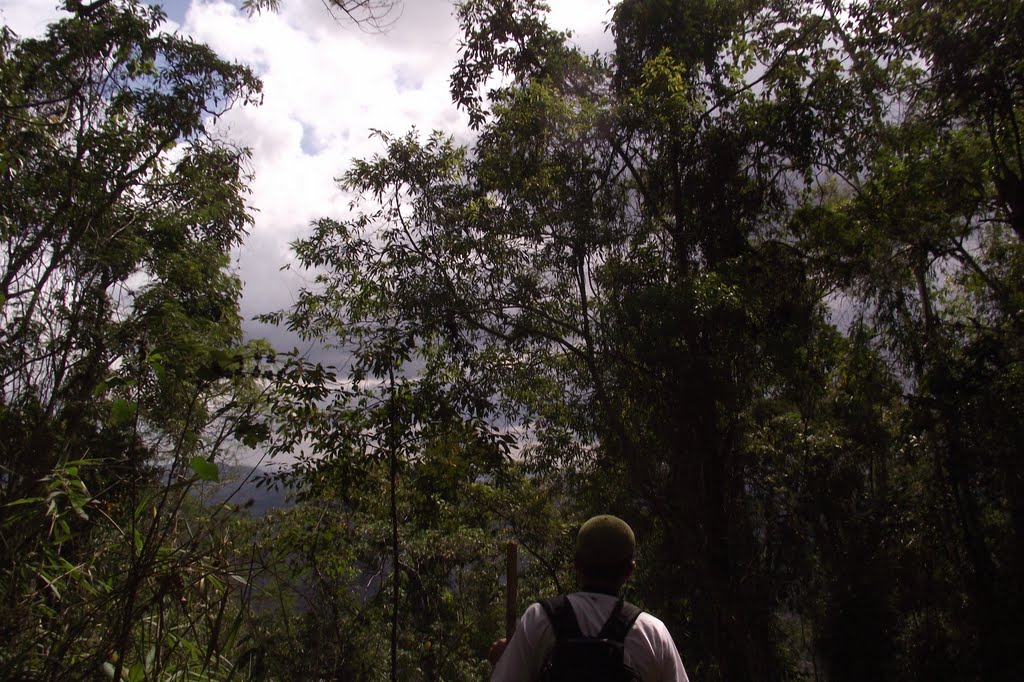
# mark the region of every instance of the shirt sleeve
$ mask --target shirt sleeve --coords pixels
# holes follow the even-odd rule
[[[553,643],[553,636],[549,621],[540,604],[535,603],[529,607],[519,620],[514,635],[508,643],[492,674],[491,682],[531,682],[538,679],[544,661]]]
[[[689,682],[679,653],[667,628],[661,620],[647,613],[643,613],[636,622],[625,642],[626,653],[629,661],[635,668],[644,682]]]
[[[658,621],[662,635],[661,666],[661,675],[658,682],[689,682],[687,674],[685,670],[679,653],[669,632],[662,622]]]
[[[683,665],[679,654],[673,642],[670,639],[664,662],[664,671],[662,679],[666,682],[689,682],[688,677]]]

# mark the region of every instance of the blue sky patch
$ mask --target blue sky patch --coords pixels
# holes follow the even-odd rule
[[[399,92],[422,89],[424,82],[422,76],[416,73],[410,65],[403,63],[395,67],[395,86]]]

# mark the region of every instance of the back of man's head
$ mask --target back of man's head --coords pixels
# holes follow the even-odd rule
[[[594,586],[603,586],[618,589],[628,577],[632,569],[635,549],[635,536],[629,525],[620,518],[610,515],[599,515],[591,518],[583,524],[577,535],[575,553],[576,566],[581,576],[581,580]]]

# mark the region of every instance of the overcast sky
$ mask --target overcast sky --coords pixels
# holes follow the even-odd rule
[[[174,0],[162,4],[170,19],[168,30],[177,30],[211,46],[221,57],[249,64],[264,81],[263,106],[234,109],[222,120],[222,128],[232,139],[252,149],[255,178],[251,185],[256,224],[237,256],[235,266],[244,283],[242,310],[249,335],[266,337],[280,347],[290,348],[300,342],[277,330],[259,327],[249,320],[256,313],[288,307],[301,283],[300,273],[279,271],[291,259],[287,243],[308,233],[310,221],[322,216],[345,218],[348,203],[333,181],[345,172],[351,160],[380,151],[380,141],[368,138],[371,127],[401,135],[415,125],[420,131],[443,130],[464,141],[471,139],[465,116],[451,105],[447,78],[457,58],[460,37],[451,0],[406,0],[391,29],[383,35],[366,33],[347,23],[334,21],[320,0],[281,0],[281,12],[249,17],[233,2]],[[603,26],[609,10],[608,0],[552,0],[551,25],[560,29],[573,29],[575,42],[589,51],[607,44],[610,39]],[[42,34],[48,22],[59,16],[56,0],[3,0],[0,4],[0,19],[23,37]]]

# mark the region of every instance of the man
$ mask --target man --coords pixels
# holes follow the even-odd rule
[[[605,627],[620,601],[619,592],[635,568],[635,538],[632,530],[622,519],[609,515],[600,515],[589,519],[579,530],[576,541],[575,562],[579,591],[566,597],[583,637],[594,637]],[[542,603],[535,603],[528,608],[520,620],[511,641],[499,640],[492,645],[491,660],[496,662],[491,682],[533,682],[540,679],[545,664],[555,648],[556,634],[549,615]],[[622,645],[622,661],[633,669],[642,682],[689,682],[674,642],[662,621],[647,613],[641,613],[631,625],[627,616],[622,627],[628,627]]]

